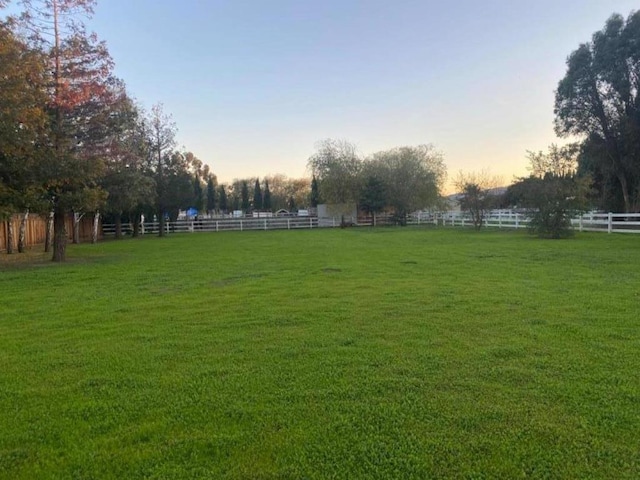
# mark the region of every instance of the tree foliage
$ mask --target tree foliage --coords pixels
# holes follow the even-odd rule
[[[253,210],[258,211],[263,209],[263,196],[261,187],[260,182],[258,178],[256,178],[254,186],[253,200],[252,204]]]
[[[374,165],[384,183],[387,200],[387,206],[393,210],[400,224],[405,225],[407,214],[416,210],[433,206],[437,203],[440,197],[440,190],[446,176],[446,171],[443,161],[442,154],[431,145],[421,145],[414,147],[400,147],[374,154],[370,161]]]
[[[40,147],[46,139],[48,120],[44,106],[47,98],[42,87],[46,79],[46,60],[43,54],[30,46],[16,35],[5,22],[0,24],[0,218],[28,209],[37,210],[42,209],[43,193],[42,186],[38,175],[40,162],[43,158],[44,149]]]
[[[358,155],[356,146],[344,140],[327,139],[318,143],[316,153],[309,158],[308,164],[314,176],[317,180],[320,195],[326,202],[340,204],[356,202],[359,196],[360,184],[360,173],[362,166],[362,162]]]
[[[217,205],[216,198],[217,198],[216,191],[216,185],[214,179],[216,178],[212,175],[210,175],[207,180],[206,199],[206,210],[208,214],[213,214],[216,210]]]
[[[526,208],[531,230],[539,236],[556,239],[572,235],[571,219],[588,208],[588,198],[591,186],[591,177],[577,174],[577,159],[578,149],[576,145],[570,145],[562,147],[552,145],[547,153],[541,152],[529,152],[528,156],[531,168],[531,175],[509,187],[508,196],[520,206]]]
[[[486,213],[491,209],[495,207],[498,201],[498,197],[495,192],[500,183],[500,179],[492,176],[484,170],[483,172],[473,172],[467,173],[459,172],[457,177],[454,182],[460,196],[459,201],[461,209],[467,212],[471,217],[474,228],[479,229],[482,227]]]
[[[556,92],[555,107],[555,127],[558,134],[564,136],[576,135],[583,138],[580,172],[591,173],[596,182],[604,208],[616,208],[618,203],[628,212],[640,210],[640,96],[640,11],[631,14],[626,20],[621,15],[615,14],[608,19],[603,29],[595,33],[590,41],[579,46],[568,58],[566,76],[560,81]]]

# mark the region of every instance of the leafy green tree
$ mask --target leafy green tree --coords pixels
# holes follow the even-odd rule
[[[225,187],[224,183],[219,186],[219,208],[222,213],[226,213],[228,211],[228,207],[227,196]]]
[[[314,208],[316,208],[320,202],[318,183],[317,179],[315,175],[313,175],[312,178],[311,185],[310,202],[310,206]]]
[[[254,187],[253,202],[253,209],[257,211],[263,209],[263,197],[260,185],[259,179],[256,178]]]
[[[207,182],[206,207],[207,213],[211,215],[215,212],[216,208],[216,192],[214,180],[215,177],[212,175],[210,175]]]
[[[460,171],[454,183],[460,195],[459,200],[461,209],[470,214],[475,229],[481,229],[487,212],[491,209],[496,207],[499,201],[499,197],[495,192],[500,183],[500,179],[496,177],[492,177],[486,172],[473,172],[465,174]]]
[[[155,104],[146,120],[149,149],[149,164],[150,170],[154,172],[156,187],[156,213],[158,217],[159,225],[159,236],[162,237],[166,235],[165,220],[165,215],[169,207],[169,201],[167,197],[170,195],[168,189],[170,181],[169,177],[171,173],[166,164],[172,161],[172,150],[176,143],[175,138],[177,128],[170,115],[165,114],[161,104]]]
[[[552,145],[547,153],[539,152],[529,152],[528,156],[532,173],[528,178],[524,178],[509,188],[508,195],[517,202],[519,206],[527,208],[527,214],[530,220],[530,227],[532,231],[542,237],[557,239],[572,235],[571,219],[588,208],[588,197],[591,186],[591,177],[577,175],[577,154],[578,150],[576,145],[570,145],[563,147]]]
[[[131,218],[137,218],[141,205],[147,202],[153,202],[155,195],[155,181],[146,169],[146,164],[148,153],[146,140],[141,129],[139,111],[123,90],[104,123],[108,131],[105,136],[108,140],[108,147],[105,151],[105,171],[100,181],[100,185],[108,195],[104,209],[106,215],[112,218],[115,224],[115,237],[120,239],[122,232],[122,219],[125,214]]]
[[[354,145],[344,140],[327,139],[318,143],[316,153],[309,158],[308,164],[318,183],[319,194],[326,202],[338,204],[354,203],[358,200],[361,182],[360,174],[363,164]]]
[[[369,173],[364,183],[361,193],[359,201],[360,208],[365,212],[372,217],[374,226],[375,224],[375,215],[380,212],[383,211],[387,204],[386,192],[385,187],[384,180],[380,178],[373,173]]]
[[[369,162],[379,173],[379,178],[384,180],[387,203],[394,211],[399,223],[405,226],[407,214],[418,209],[430,207],[436,205],[440,198],[440,190],[446,176],[446,171],[441,154],[431,145],[420,145],[415,147],[400,147],[374,154]]]
[[[581,172],[590,173],[595,180],[605,207],[614,208],[620,204],[627,213],[640,210],[640,48],[640,10],[630,14],[626,20],[620,15],[614,14],[607,21],[604,28],[593,35],[591,41],[581,44],[567,59],[567,71],[557,88],[555,102],[555,128],[559,136],[577,136],[582,138]]]
[[[200,214],[205,208],[205,193],[199,173],[196,173],[193,179],[193,206]]]
[[[0,219],[10,219],[13,213],[23,212],[18,243],[18,251],[23,252],[25,247],[24,234],[28,212],[32,210],[47,210],[47,205],[43,198],[44,193],[38,173],[40,164],[46,151],[41,147],[48,133],[48,119],[44,108],[47,100],[43,87],[46,86],[45,59],[43,54],[30,46],[12,31],[9,24],[0,22]],[[7,250],[11,254],[13,250],[13,223],[9,221],[7,230],[9,234]]]
[[[46,181],[44,187],[54,212],[54,236],[53,261],[65,261],[67,236],[65,219],[69,210],[94,203],[101,195],[99,181],[102,171],[102,158],[104,143],[102,123],[112,102],[115,89],[111,87],[116,81],[112,75],[113,63],[104,43],[98,42],[95,35],[86,34],[81,19],[92,15],[96,0],[23,0],[22,5],[26,8],[21,18],[37,39],[36,43],[49,53],[51,76],[47,104],[51,120],[50,151],[42,165],[42,174]]]

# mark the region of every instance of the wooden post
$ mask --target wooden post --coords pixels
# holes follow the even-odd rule
[[[608,233],[612,233],[613,229],[613,216],[612,212],[609,212],[608,215]]]

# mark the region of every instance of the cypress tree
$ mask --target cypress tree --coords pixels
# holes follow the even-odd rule
[[[253,203],[253,209],[257,211],[263,209],[263,201],[262,192],[260,186],[259,179],[256,179],[254,188]]]
[[[263,200],[263,206],[264,210],[271,211],[272,207],[271,202],[271,195],[268,182],[269,181],[265,180],[265,184]]]

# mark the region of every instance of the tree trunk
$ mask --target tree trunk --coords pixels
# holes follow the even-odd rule
[[[625,212],[623,213],[632,213],[633,208],[631,204],[628,186],[627,180],[624,173],[619,173],[617,176],[620,183],[622,193],[624,202]]]
[[[117,214],[115,218],[115,239],[119,240],[120,239],[122,238],[122,220],[120,214]]]
[[[160,208],[159,213],[159,235],[160,237],[164,237],[166,233],[165,230],[165,220],[164,215],[161,208]]]
[[[54,229],[53,242],[53,255],[52,260],[55,262],[64,262],[66,258],[67,235],[65,222],[66,216],[64,209],[58,206],[55,207],[53,218]]]
[[[79,213],[74,211],[73,214],[73,228],[72,243],[75,244],[79,244],[80,242],[80,222],[83,215],[79,214]]]
[[[92,244],[96,244],[98,240],[98,232],[100,216],[99,210],[94,213],[94,216],[92,230],[92,235],[91,242]]]
[[[7,244],[6,246],[7,254],[14,254],[13,247],[14,235],[12,218],[10,216],[7,222],[7,239],[6,237]]]
[[[137,213],[133,215],[133,225],[132,236],[133,238],[137,238],[140,234],[140,230],[141,216],[139,213]]]
[[[50,252],[53,242],[53,212],[50,212],[47,220],[45,236],[45,253]]]
[[[27,209],[22,216],[20,225],[19,229],[18,242],[18,253],[25,253],[26,243],[26,228],[29,215],[29,210]]]

